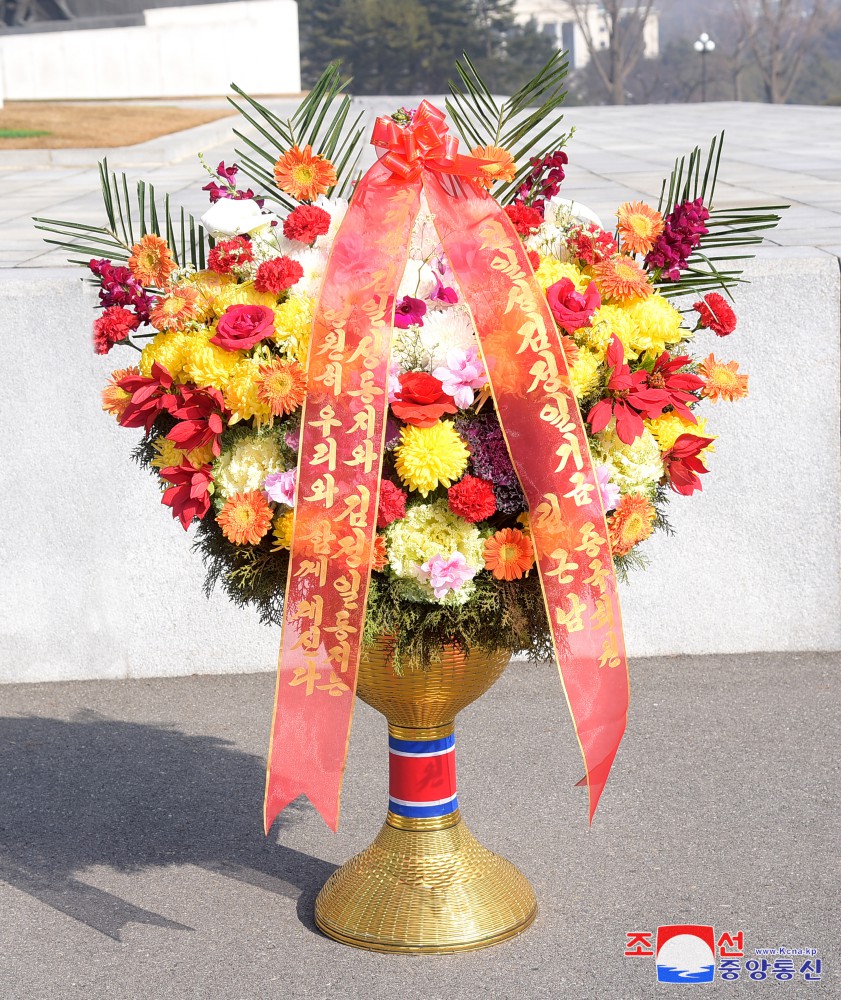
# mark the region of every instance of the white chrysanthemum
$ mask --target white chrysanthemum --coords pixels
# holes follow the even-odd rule
[[[325,211],[330,215],[330,227],[327,233],[316,238],[314,245],[315,249],[326,252],[330,249],[340,226],[346,214],[348,207],[348,201],[343,198],[328,199],[325,195],[319,195],[314,204]]]
[[[445,366],[448,352],[454,349],[467,350],[478,345],[472,321],[466,307],[455,306],[451,308],[427,313],[424,318],[424,323],[419,332],[420,344],[429,355],[432,367]]]
[[[285,470],[278,443],[275,437],[269,435],[261,436],[255,434],[237,438],[231,446],[224,450],[214,464],[213,475],[215,486],[215,495],[224,499],[238,492],[256,491],[260,489],[267,475]]]
[[[619,489],[621,494],[641,493],[650,497],[664,472],[659,445],[655,437],[648,429],[644,429],[642,435],[629,445],[622,442],[616,432],[613,418],[607,428],[595,436],[592,446],[593,456],[610,468],[610,479]]]
[[[328,255],[325,251],[314,249],[305,249],[294,254],[294,258],[303,268],[304,273],[301,279],[294,285],[294,294],[317,298],[327,265]]]

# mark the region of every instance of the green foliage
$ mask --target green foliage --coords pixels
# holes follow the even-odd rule
[[[200,224],[182,208],[174,221],[169,196],[165,194],[162,206],[153,185],[139,179],[131,195],[125,173],[118,176],[108,168],[107,158],[98,164],[107,226],[99,226],[35,217],[36,228],[60,237],[44,241],[75,255],[69,258],[70,262],[86,266],[91,256],[124,264],[129,258],[132,245],[149,232],[165,239],[177,264],[181,266],[190,265],[196,269],[204,269],[208,238]]]
[[[9,138],[23,138],[43,136],[52,134],[48,130],[12,128],[0,128],[0,139]]]

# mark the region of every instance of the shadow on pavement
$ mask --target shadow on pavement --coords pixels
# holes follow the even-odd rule
[[[0,717],[0,879],[115,940],[129,921],[180,930],[192,929],[79,880],[77,874],[97,864],[128,873],[158,866],[190,864],[297,900],[299,920],[311,929],[314,897],[336,866],[266,839],[253,809],[242,805],[261,800],[265,777],[263,761],[213,736],[191,736],[175,730],[105,718],[88,711],[70,721],[37,717]],[[294,802],[286,811],[287,822],[296,822],[303,807]]]

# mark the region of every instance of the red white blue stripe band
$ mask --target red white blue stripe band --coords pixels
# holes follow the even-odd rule
[[[455,767],[455,738],[453,734],[445,737],[431,740],[405,740],[389,735],[389,810],[396,815],[411,818],[429,818],[449,815],[458,809]]]

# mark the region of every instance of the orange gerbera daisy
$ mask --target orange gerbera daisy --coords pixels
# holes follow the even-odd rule
[[[522,578],[534,565],[534,554],[532,542],[526,534],[518,529],[507,528],[496,532],[492,537],[486,540],[484,548],[484,556],[485,568],[491,571],[495,578],[509,581]]]
[[[183,330],[191,322],[200,317],[202,310],[199,293],[195,288],[188,285],[178,285],[173,288],[164,296],[158,299],[150,315],[150,322],[158,331]]]
[[[272,414],[278,416],[291,413],[301,406],[305,398],[307,390],[307,375],[302,366],[295,360],[288,361],[275,359],[268,364],[260,366],[259,370],[257,395],[269,408]]]
[[[389,562],[386,546],[385,537],[381,535],[376,535],[374,541],[372,563],[372,569],[378,572],[382,572],[387,566]]]
[[[748,385],[749,375],[738,373],[738,364],[735,360],[725,363],[717,360],[711,353],[698,368],[698,374],[706,380],[706,384],[701,388],[701,395],[713,401],[720,399],[731,401],[746,397],[748,393]]]
[[[477,178],[477,184],[489,190],[496,181],[512,181],[516,175],[516,164],[510,153],[504,148],[490,145],[486,146],[479,146],[472,150],[472,156],[492,162],[482,167],[483,178]]]
[[[130,376],[136,376],[140,374],[139,369],[135,366],[117,370],[112,373],[106,386],[102,391],[102,409],[106,412],[111,414],[119,420],[122,416],[131,398],[131,394],[122,389],[118,384],[121,379]]]
[[[311,145],[307,144],[302,150],[296,145],[278,159],[273,170],[279,188],[301,201],[312,202],[337,182],[336,170],[329,159],[313,153]]]
[[[234,544],[240,545],[246,544],[257,545],[270,529],[272,524],[272,510],[261,490],[234,494],[227,500],[216,519],[220,526],[225,537]]]
[[[177,266],[165,241],[159,236],[152,234],[146,234],[140,241],[132,246],[132,254],[127,262],[132,273],[143,285],[161,288],[165,286],[170,275],[175,271]]]
[[[593,273],[600,291],[604,297],[619,299],[636,298],[646,298],[652,293],[647,274],[633,258],[623,255],[605,259],[593,266]]]
[[[608,519],[609,538],[613,555],[618,556],[625,555],[637,544],[650,536],[653,531],[656,511],[647,498],[640,494],[629,494],[622,497],[615,511]]]
[[[660,213],[641,201],[625,202],[617,211],[618,229],[624,249],[634,253],[646,254],[651,250],[657,237],[663,232],[664,222]]]

